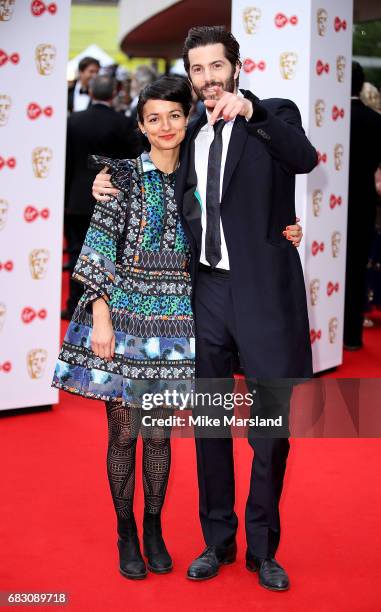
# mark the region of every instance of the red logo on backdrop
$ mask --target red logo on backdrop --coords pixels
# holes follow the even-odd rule
[[[311,246],[312,255],[315,256],[320,252],[324,252],[324,242],[318,243],[320,242],[314,241],[313,242]]]
[[[322,333],[320,329],[318,330],[311,329],[310,332],[310,340],[312,344],[316,341],[321,339]]]
[[[30,307],[26,307],[22,310],[21,317],[23,323],[28,324],[32,322],[36,317],[41,319],[43,320],[47,317],[47,313],[46,309],[41,309],[37,311]]]
[[[20,57],[18,53],[14,53],[10,55],[7,54],[4,50],[0,49],[0,68],[8,62],[12,63],[13,64],[18,64],[20,60]]]
[[[30,103],[27,108],[27,115],[29,119],[34,120],[41,116],[41,115],[45,115],[47,117],[51,117],[53,114],[53,108],[50,106],[44,107],[46,108],[41,107],[36,103]]]
[[[54,3],[47,4],[41,0],[34,0],[31,4],[31,9],[32,15],[37,17],[43,15],[46,11],[52,15],[54,15],[57,11],[57,5]]]
[[[321,76],[325,71],[328,75],[330,67],[328,63],[325,63],[320,60],[318,60],[316,64],[316,71],[319,76]]]
[[[347,22],[344,20],[340,20],[340,18],[339,17],[335,17],[334,24],[334,28],[336,32],[339,32],[341,29],[345,31],[347,28]]]
[[[342,204],[342,200],[341,196],[336,197],[334,194],[331,194],[330,199],[330,208],[333,209],[337,206],[339,206]]]
[[[295,27],[298,23],[298,18],[295,14],[289,18],[284,14],[282,13],[277,13],[274,20],[275,22],[276,27],[281,28],[285,27],[288,23],[289,23]]]
[[[327,161],[327,154],[325,153],[320,153],[318,150],[318,163],[326,163]]]
[[[344,115],[345,113],[343,108],[338,108],[335,104],[332,109],[332,118],[335,122],[338,118],[344,118]]]
[[[2,371],[6,373],[8,373],[11,371],[12,367],[12,365],[10,361],[7,361],[2,364],[0,362],[0,371]]]
[[[16,165],[16,159],[13,157],[6,159],[0,156],[0,170],[4,168],[5,167],[7,167],[11,169],[14,169]]]
[[[25,221],[29,223],[34,221],[39,217],[40,217],[45,220],[49,219],[50,213],[50,209],[46,208],[39,210],[33,206],[30,205],[25,208],[24,213],[24,217]]]
[[[9,260],[7,261],[2,263],[1,261],[0,264],[0,271],[4,270],[8,272],[10,272],[12,271],[14,266],[13,261]]]
[[[327,295],[330,296],[335,292],[338,293],[339,289],[339,284],[337,281],[336,283],[328,282],[327,287]]]
[[[250,73],[255,70],[257,69],[261,71],[263,71],[266,69],[266,65],[265,61],[262,60],[257,63],[251,59],[249,58],[248,58],[244,60],[243,65],[243,69],[246,73]]]

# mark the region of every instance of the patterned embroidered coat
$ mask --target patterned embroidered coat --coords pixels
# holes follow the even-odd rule
[[[100,167],[107,165],[111,170],[111,181],[121,192],[106,203],[97,203],[73,277],[85,285],[86,290],[77,307],[68,328],[55,369],[52,386],[90,398],[106,400],[119,398],[126,405],[140,406],[142,393],[157,393],[173,389],[184,391],[194,376],[195,341],[194,324],[191,306],[191,284],[189,270],[190,251],[180,220],[174,195],[175,173],[166,174],[158,170],[146,156],[133,160],[114,160],[93,155],[93,161]],[[107,296],[116,341],[114,358],[109,362],[97,356],[91,351],[92,301],[103,295]]]

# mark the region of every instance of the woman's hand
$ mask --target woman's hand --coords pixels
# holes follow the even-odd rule
[[[107,173],[109,169],[106,165],[96,176],[93,183],[92,192],[93,197],[98,201],[103,202],[109,201],[109,195],[117,196],[120,191],[112,186],[111,181],[111,175]]]
[[[287,239],[292,242],[295,247],[299,247],[303,236],[302,226],[298,222],[301,220],[298,218],[296,218],[296,224],[292,225],[286,226],[286,229],[282,233],[285,237]]]
[[[99,298],[93,302],[93,328],[91,338],[91,347],[93,352],[99,357],[110,361],[114,356],[115,350],[115,337],[108,306],[103,298]]]

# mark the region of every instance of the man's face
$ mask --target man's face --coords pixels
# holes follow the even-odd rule
[[[0,0],[0,21],[9,21],[12,17],[14,8],[15,0]]]
[[[240,69],[239,65],[234,69],[229,61],[225,56],[223,43],[218,43],[195,48],[189,51],[189,64],[190,62],[189,74],[194,90],[198,97],[202,100],[210,99],[215,100],[219,100],[226,91],[232,93],[236,91],[236,80],[239,74]]]
[[[4,126],[6,125],[8,120],[11,107],[11,99],[8,95],[2,94],[0,96],[0,126]]]
[[[83,87],[88,87],[90,81],[98,74],[99,70],[99,68],[97,64],[91,64],[84,69],[84,70],[79,73],[79,78]]]

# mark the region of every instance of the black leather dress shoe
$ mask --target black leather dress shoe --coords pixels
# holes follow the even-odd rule
[[[188,569],[187,574],[187,579],[198,581],[209,579],[218,576],[219,566],[233,563],[236,559],[237,548],[235,540],[231,545],[223,549],[215,546],[208,546],[199,557],[194,560]]]
[[[254,572],[258,572],[259,576],[259,584],[265,588],[276,591],[281,591],[289,589],[289,579],[285,571],[277,562],[274,558],[258,559],[260,558],[246,556],[246,566],[249,571]]]

